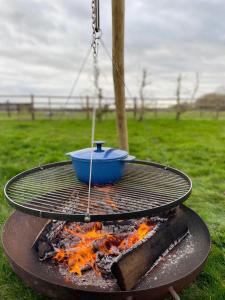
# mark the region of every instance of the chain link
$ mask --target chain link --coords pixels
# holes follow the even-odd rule
[[[98,52],[99,42],[101,39],[101,32],[99,18],[100,20],[99,11],[99,0],[92,0],[92,36],[93,42],[92,40],[93,57],[94,75],[94,86],[97,87],[97,82],[96,84],[97,79],[99,76],[98,62],[97,60],[98,56]],[[97,93],[99,91],[96,91],[96,95]]]
[[[93,38],[92,45],[93,51],[94,63],[97,58],[98,50],[98,41],[99,39],[98,34],[96,30],[97,11],[96,2],[96,0],[92,0],[92,40]]]

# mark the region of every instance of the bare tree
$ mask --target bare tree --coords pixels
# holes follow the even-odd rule
[[[195,82],[191,98],[192,101],[195,101],[196,99],[196,95],[199,89],[199,80],[200,82],[199,78],[199,74],[197,71],[195,74]]]
[[[180,74],[182,73],[178,74],[177,81],[176,96],[176,120],[180,120],[181,110],[181,105],[180,100],[181,90],[182,78],[182,74]]]
[[[96,90],[98,102],[98,106],[96,114],[98,120],[101,121],[102,119],[103,112],[102,107],[102,101],[103,97],[102,93],[102,89],[99,84],[100,72],[100,70],[98,66],[97,62],[95,63],[94,74],[94,85]]]
[[[144,91],[146,87],[147,86],[151,84],[151,81],[147,82],[148,73],[147,73],[146,69],[143,69],[142,75],[142,79],[140,88],[139,92],[140,96],[141,104],[140,110],[139,121],[142,121],[144,119],[145,107],[145,100]]]
[[[222,94],[224,95],[225,93],[225,86],[221,85],[222,86],[218,86],[215,90],[215,93]]]

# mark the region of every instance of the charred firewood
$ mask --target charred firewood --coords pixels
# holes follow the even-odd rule
[[[91,270],[93,268],[88,264],[86,265],[82,268],[81,269],[82,274],[87,271]]]
[[[91,222],[89,223],[80,223],[82,226],[82,230],[83,232],[87,232],[93,230],[101,230],[102,228],[102,223],[100,222]]]
[[[102,277],[107,278],[112,278],[113,276],[112,277],[111,267],[113,260],[116,257],[109,255],[104,255],[104,253],[100,252],[98,252],[97,255],[96,262],[95,262],[97,269],[101,274]]]
[[[160,222],[155,228],[155,233],[154,230],[141,241],[121,255],[116,258],[111,267],[111,271],[117,280],[118,284],[122,290],[129,290],[133,288],[141,277],[152,267],[157,260],[172,244],[178,240],[188,232],[187,222],[183,213],[180,209],[176,209],[176,214],[171,215],[166,222]]]
[[[36,250],[38,254],[40,260],[42,261],[52,257],[55,255],[55,250],[52,241],[56,239],[60,234],[65,225],[66,225],[67,221],[49,220],[47,220],[41,231],[38,234],[32,246],[32,248]],[[66,209],[62,209],[63,212],[70,212],[74,211],[76,207],[76,203],[79,196],[76,192],[77,191],[73,191],[70,197],[68,206]]]
[[[54,256],[55,254],[55,250],[53,246],[52,241],[56,239],[57,237],[61,232],[66,223],[66,221],[62,221],[48,220],[43,228],[39,233],[33,244],[32,248],[33,248],[38,252],[39,260],[43,261]]]
[[[106,235],[106,236],[96,240],[92,243],[93,250],[95,253],[104,249],[106,250],[106,251],[110,249],[112,251],[114,245],[116,249],[122,241],[128,236],[128,233],[121,233],[119,234],[114,235],[112,234]],[[115,253],[116,255],[116,252]],[[117,254],[118,256],[118,253]]]
[[[32,245],[32,249],[33,247],[36,251],[37,249],[37,245],[40,238],[41,240],[41,237],[46,235],[47,234],[50,227],[51,227],[52,221],[53,220],[46,220],[46,221],[43,227],[37,235]]]

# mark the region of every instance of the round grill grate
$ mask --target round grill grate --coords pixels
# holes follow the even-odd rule
[[[91,200],[90,207],[91,221],[102,220],[126,219],[150,215],[154,215],[158,213],[174,207],[185,200],[190,195],[192,186],[191,181],[185,174],[175,169],[158,164],[144,161],[134,161],[134,162],[126,164],[125,173],[122,179],[117,184],[102,186],[95,186],[91,188]],[[14,207],[26,213],[45,218],[64,220],[84,221],[87,208],[88,194],[88,186],[77,179],[70,161],[65,161],[46,165],[26,171],[12,178],[5,186],[5,195],[10,204]]]

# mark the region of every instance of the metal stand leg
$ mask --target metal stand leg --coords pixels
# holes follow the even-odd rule
[[[174,289],[173,286],[170,286],[169,289],[169,291],[174,300],[181,300],[181,299]]]

